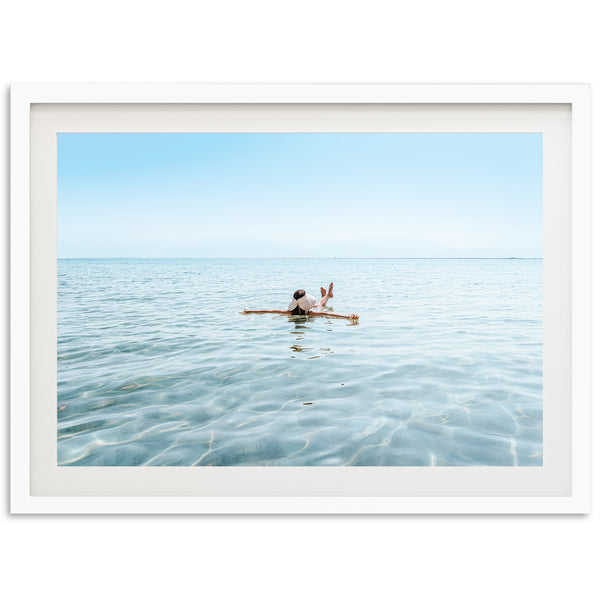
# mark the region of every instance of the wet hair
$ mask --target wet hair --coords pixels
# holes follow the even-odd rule
[[[305,310],[301,308],[297,305],[291,312],[291,314],[298,315],[304,315],[309,313]],[[303,290],[299,289],[294,292],[293,296],[295,300],[299,300],[301,298],[305,296],[306,292]]]

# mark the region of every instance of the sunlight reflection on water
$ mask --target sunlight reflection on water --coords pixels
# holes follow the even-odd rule
[[[58,464],[68,465],[542,465],[542,260],[335,260],[73,259],[58,261]],[[336,294],[329,304],[337,313],[359,312],[360,322],[325,317],[239,314],[241,308],[286,308],[292,292],[300,286],[313,294],[333,279]]]

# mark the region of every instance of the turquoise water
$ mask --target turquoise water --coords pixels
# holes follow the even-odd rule
[[[331,259],[59,259],[58,266],[58,465],[306,465],[310,466],[385,465],[542,465],[542,260]],[[238,314],[241,309],[286,308],[294,290],[301,287],[316,296],[332,280],[335,284],[332,311],[360,313],[359,323],[334,318]]]

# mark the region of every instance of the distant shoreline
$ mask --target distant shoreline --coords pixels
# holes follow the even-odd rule
[[[233,257],[211,257],[195,256],[165,257],[161,256],[153,257],[120,256],[116,257],[109,257],[91,256],[89,257],[58,257],[58,260],[195,260],[199,259],[204,260],[543,260],[543,257]]]

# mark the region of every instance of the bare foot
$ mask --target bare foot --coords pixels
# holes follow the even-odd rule
[[[326,295],[326,291],[324,287],[321,287],[320,289],[321,293],[321,297],[324,297]]]
[[[333,298],[333,283],[334,282],[330,283],[328,293],[329,298]]]

